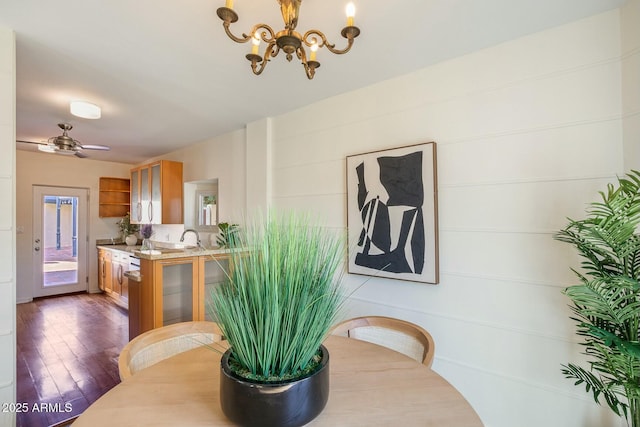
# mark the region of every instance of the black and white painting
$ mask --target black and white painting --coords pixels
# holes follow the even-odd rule
[[[347,199],[349,242],[349,272],[360,274],[438,284],[437,194],[436,189],[436,144],[431,142],[422,144],[350,156],[347,157]]]

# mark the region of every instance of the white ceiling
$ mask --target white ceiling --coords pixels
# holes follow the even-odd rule
[[[69,121],[74,127],[70,135],[85,144],[103,144],[112,147],[110,152],[88,151],[91,159],[135,163],[241,128],[247,123],[266,117],[275,116],[319,100],[410,72],[438,62],[522,36],[618,7],[626,0],[354,0],[357,8],[355,23],[362,30],[352,49],[347,55],[334,55],[322,50],[317,53],[321,65],[312,81],[308,81],[298,60],[287,63],[282,53],[270,62],[261,76],[254,76],[245,57],[251,47],[232,42],[225,34],[215,9],[224,5],[224,0],[0,0],[0,25],[15,30],[17,50],[17,139],[41,141],[61,133],[56,123]],[[340,32],[346,21],[344,13],[345,0],[304,0],[297,30],[320,29],[338,49],[345,45]],[[282,21],[276,0],[235,0],[234,8],[241,19],[230,28],[237,35],[249,31],[254,24],[264,22],[280,31]],[[98,120],[79,119],[69,115],[68,102],[74,99],[88,100],[102,106],[103,116]],[[18,144],[18,149],[34,149],[32,145]]]

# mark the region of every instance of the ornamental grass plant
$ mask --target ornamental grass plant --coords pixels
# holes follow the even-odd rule
[[[345,259],[344,237],[313,222],[308,215],[296,213],[270,213],[240,229],[238,238],[230,243],[230,271],[226,280],[212,291],[211,310],[231,348],[230,365],[236,370],[236,374],[255,381],[277,381],[302,377],[313,372],[321,345],[335,321],[345,299],[341,287],[342,269]],[[233,242],[243,242],[241,246]]]

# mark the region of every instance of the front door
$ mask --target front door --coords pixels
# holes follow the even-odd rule
[[[88,283],[87,268],[87,216],[88,190],[80,188],[33,186],[33,197],[33,229],[34,297],[48,296],[87,290]]]

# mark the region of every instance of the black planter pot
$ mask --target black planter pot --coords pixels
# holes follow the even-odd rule
[[[328,401],[330,379],[329,372],[329,353],[325,347],[321,345],[322,359],[320,369],[309,376],[301,379],[278,383],[260,383],[248,381],[237,376],[230,370],[228,363],[230,351],[224,353],[221,363],[220,390],[220,401],[223,412],[231,421],[241,426],[280,427],[298,427],[308,423],[321,413]]]

